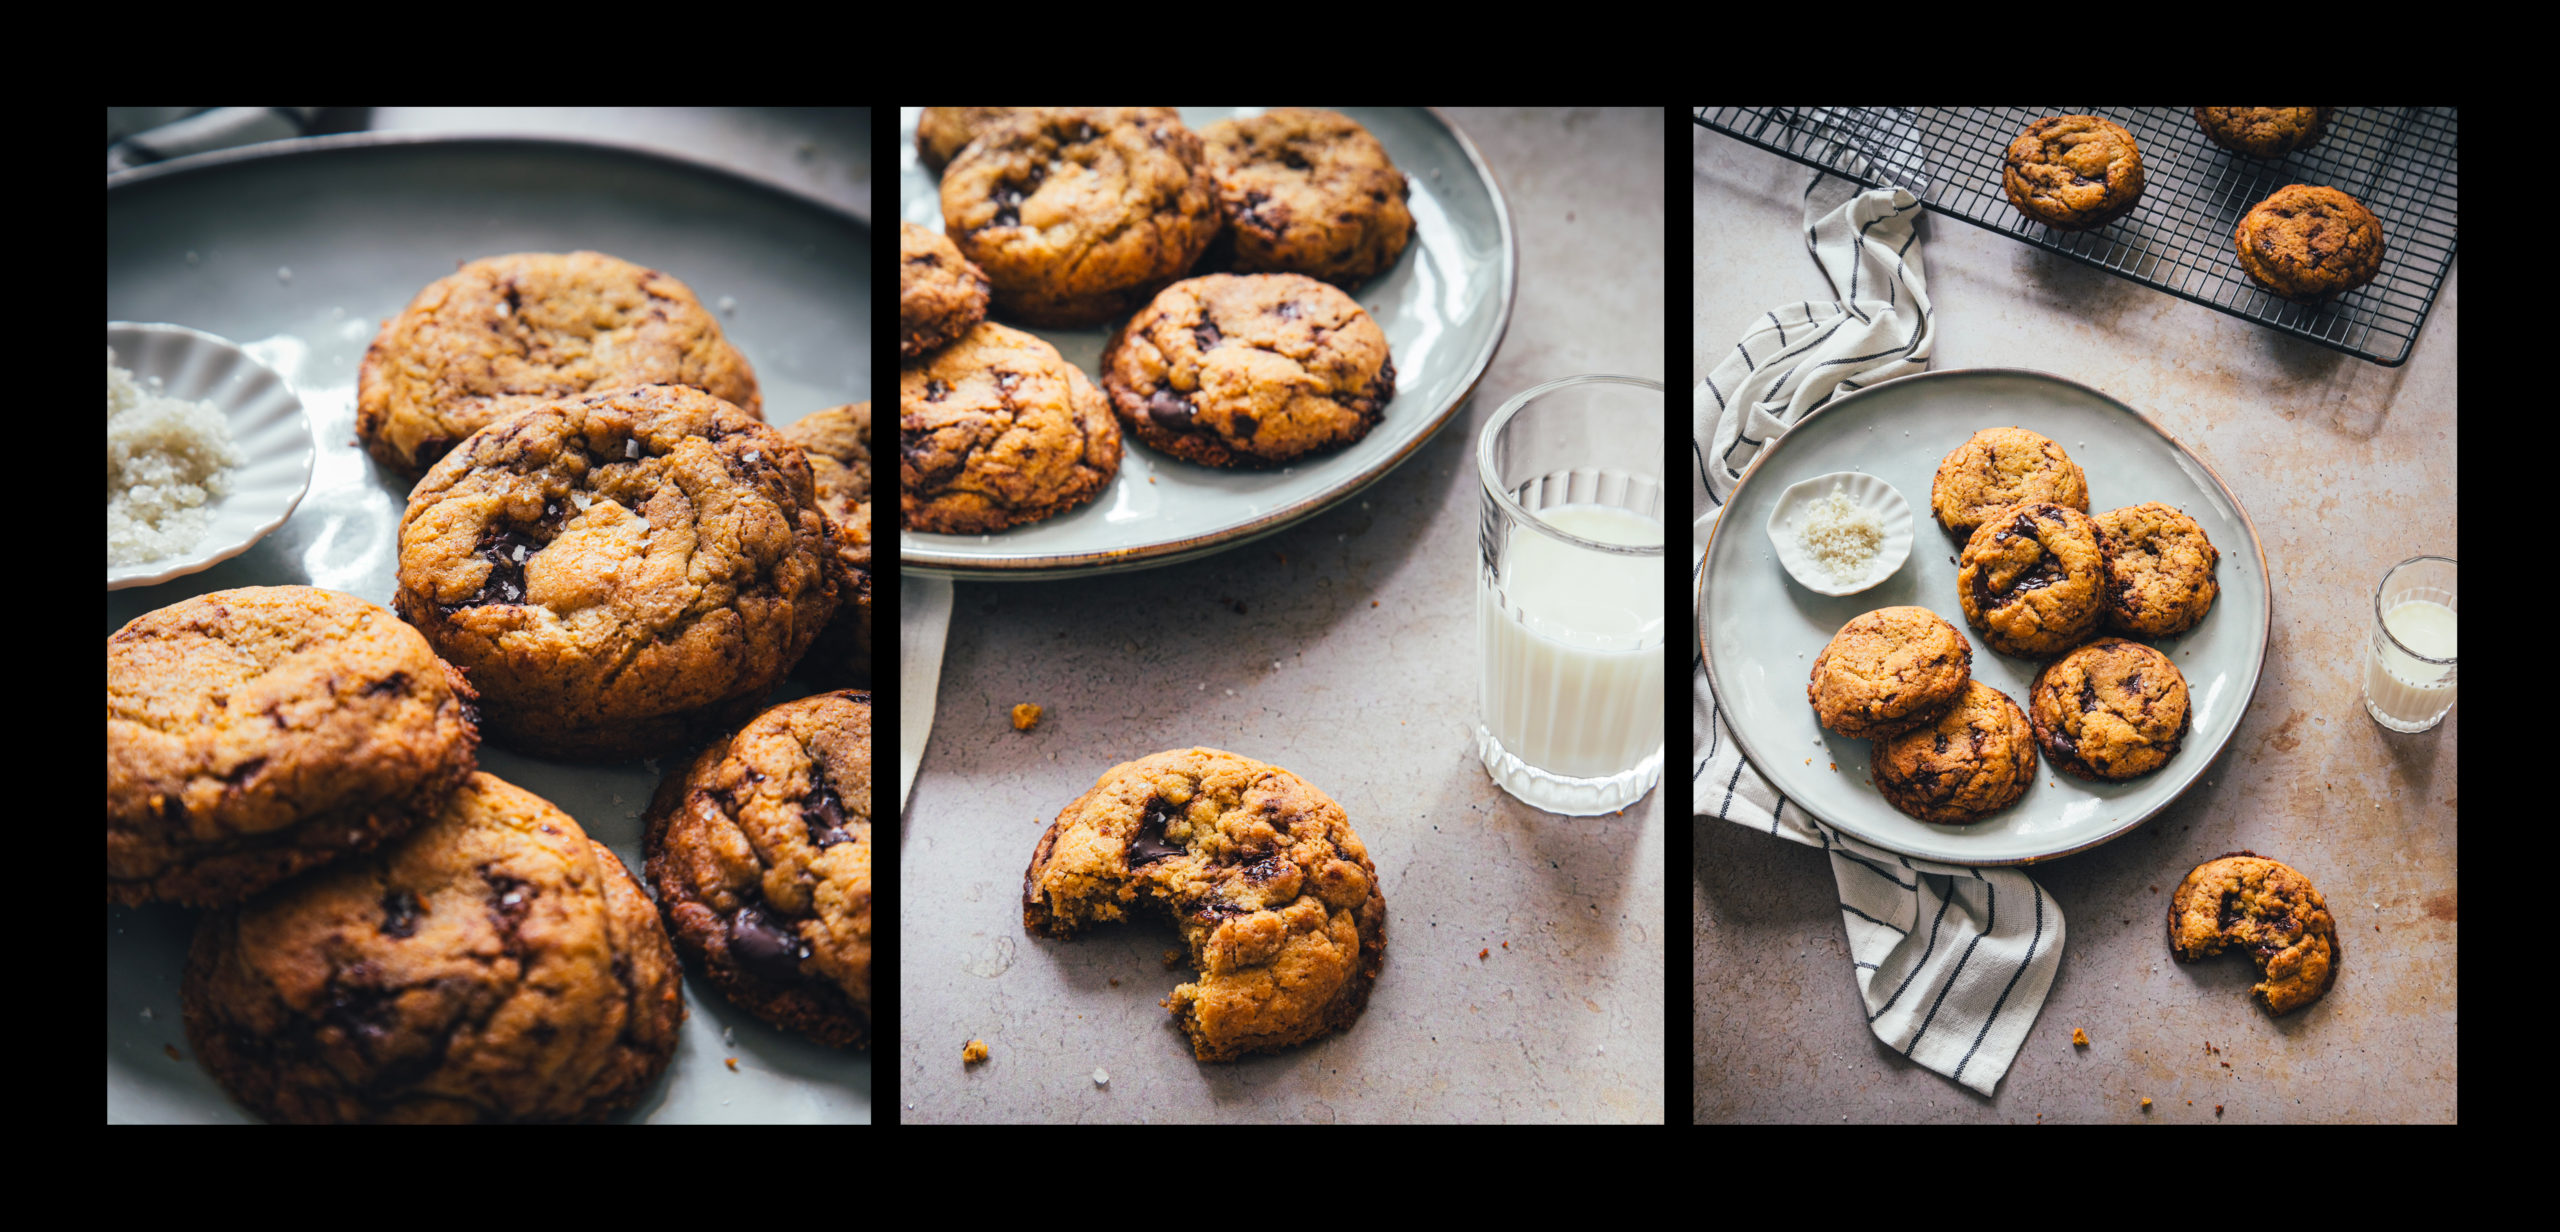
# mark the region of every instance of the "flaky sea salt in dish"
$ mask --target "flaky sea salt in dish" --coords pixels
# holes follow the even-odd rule
[[[213,506],[230,491],[232,471],[245,460],[233,443],[221,411],[211,403],[181,401],[160,393],[156,379],[148,389],[117,365],[110,348],[107,379],[108,508],[107,533],[110,566],[132,564],[178,555],[197,547],[211,524]]]

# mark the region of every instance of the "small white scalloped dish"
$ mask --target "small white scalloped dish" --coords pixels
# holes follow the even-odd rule
[[[1765,530],[1788,574],[1807,589],[1829,596],[1844,596],[1864,591],[1893,575],[1907,560],[1912,546],[1914,518],[1910,504],[1894,486],[1876,476],[1856,471],[1838,471],[1814,477],[1786,487],[1773,506]],[[1835,579],[1828,569],[1805,551],[1800,537],[1809,506],[1828,497],[1837,487],[1854,505],[1877,516],[1884,532],[1868,571],[1845,584]]]
[[[178,555],[108,568],[107,590],[158,583],[196,572],[241,554],[286,521],[309,488],[315,453],[304,407],[287,380],[228,340],[178,325],[109,322],[107,342],[117,363],[147,388],[158,377],[157,391],[175,399],[212,402],[223,413],[232,441],[245,460],[232,474],[231,490],[215,505],[210,526],[194,549]]]

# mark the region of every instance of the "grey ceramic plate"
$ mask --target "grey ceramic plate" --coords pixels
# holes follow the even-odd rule
[[[1971,865],[2031,863],[2087,849],[2128,832],[2170,804],[2206,772],[2235,730],[2261,678],[2272,609],[2263,553],[2247,514],[2210,468],[2139,412],[2089,387],[2043,373],[1987,369],[1924,373],[1864,389],[1823,406],[1759,454],[1720,515],[1701,568],[1700,641],[1713,685],[1746,756],[1790,800],[1818,818],[1881,847],[1917,857]],[[1789,579],[1761,530],[1779,493],[1798,480],[1831,471],[1863,470],[1894,484],[1920,513],[1940,459],[1977,430],[2011,424],[2058,440],[2087,474],[2095,512],[2158,499],[2195,517],[2220,551],[2218,600],[2200,626],[2175,639],[2147,639],[2171,658],[2190,685],[2192,728],[2179,753],[2161,770],[2126,783],[2100,784],[2072,778],[2041,762],[2035,782],[2015,805],[1969,827],[1924,823],[1894,810],[1867,778],[1870,743],[1821,730],[1805,697],[1811,663],[1842,623],[1874,608],[1907,604],[1934,609],[1974,640],[1974,676],[2024,705],[2039,663],[1997,654],[1966,626],[1958,601],[1953,558],[1962,546],[1922,515],[1909,561],[1890,578],[1863,593],[1835,599],[1811,592]]]
[[[293,384],[311,419],[317,454],[309,493],[291,519],[240,556],[167,583],[110,593],[106,629],[191,595],[228,587],[300,582],[387,604],[393,591],[395,528],[409,484],[378,471],[352,440],[355,369],[379,322],[460,261],[510,251],[594,248],[674,273],[711,306],[759,376],[767,419],[777,423],[868,396],[871,250],[868,228],[849,214],[718,170],[663,156],[601,145],[518,139],[385,139],[361,136],[296,142],[162,164],[108,182],[108,318],[179,323],[229,337]],[[771,1030],[689,976],[685,1035],[666,1078],[627,1120],[861,1122],[870,1119],[872,1055],[823,1049]],[[111,1122],[246,1120],[191,1059],[179,1017],[178,976],[196,912],[159,907],[108,910],[108,1118]],[[482,767],[554,801],[638,871],[642,811],[663,767],[640,763],[600,767],[546,763],[483,746]],[[877,783],[874,816],[896,817]]]
[[[1341,108],[1376,135],[1410,183],[1416,238],[1391,269],[1352,292],[1387,332],[1398,387],[1377,428],[1355,445],[1272,471],[1223,470],[1185,463],[1128,440],[1117,479],[1090,504],[1061,516],[989,536],[901,533],[903,570],[981,580],[1044,578],[1149,567],[1216,553],[1271,533],[1352,497],[1390,471],[1427,440],[1472,393],[1507,330],[1517,276],[1517,252],[1505,201],[1489,167],[1461,132],[1427,108]],[[938,181],[916,159],[912,132],[920,108],[902,108],[901,219],[941,229]],[[1109,330],[1034,329],[1069,360],[1095,376]],[[1193,128],[1265,109],[1184,107],[1179,112]]]

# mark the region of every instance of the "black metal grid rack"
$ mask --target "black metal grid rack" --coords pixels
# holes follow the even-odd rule
[[[2458,108],[2339,108],[2316,146],[2274,160],[2224,152],[2205,137],[2188,108],[1898,108],[1696,107],[1696,124],[1869,187],[1890,183],[1912,192],[1929,210],[2000,232],[2071,259],[2385,367],[2405,363],[2451,264],[2456,242]],[[2237,264],[2232,233],[2243,213],[2276,189],[2291,183],[2326,184],[2348,193],[2371,209],[2383,226],[2387,251],[2379,275],[2365,286],[2314,305],[2285,300],[2250,280]],[[2141,147],[2146,189],[2133,212],[2092,232],[2058,232],[2019,213],[2000,188],[2007,144],[2038,117],[2095,113],[2126,127]]]

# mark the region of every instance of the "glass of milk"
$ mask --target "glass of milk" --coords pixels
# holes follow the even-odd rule
[[[2454,703],[2456,690],[2456,560],[2438,556],[2419,556],[2392,567],[2378,587],[2364,683],[2365,708],[2379,724],[2399,732],[2423,732],[2436,726]]]
[[[1586,815],[1618,811],[1656,787],[1662,771],[1666,609],[1663,481],[1665,463],[1663,387],[1657,381],[1589,374],[1545,383],[1515,395],[1497,410],[1480,437],[1478,455],[1481,484],[1479,634],[1482,671],[1476,750],[1493,779],[1515,797],[1552,813]]]

